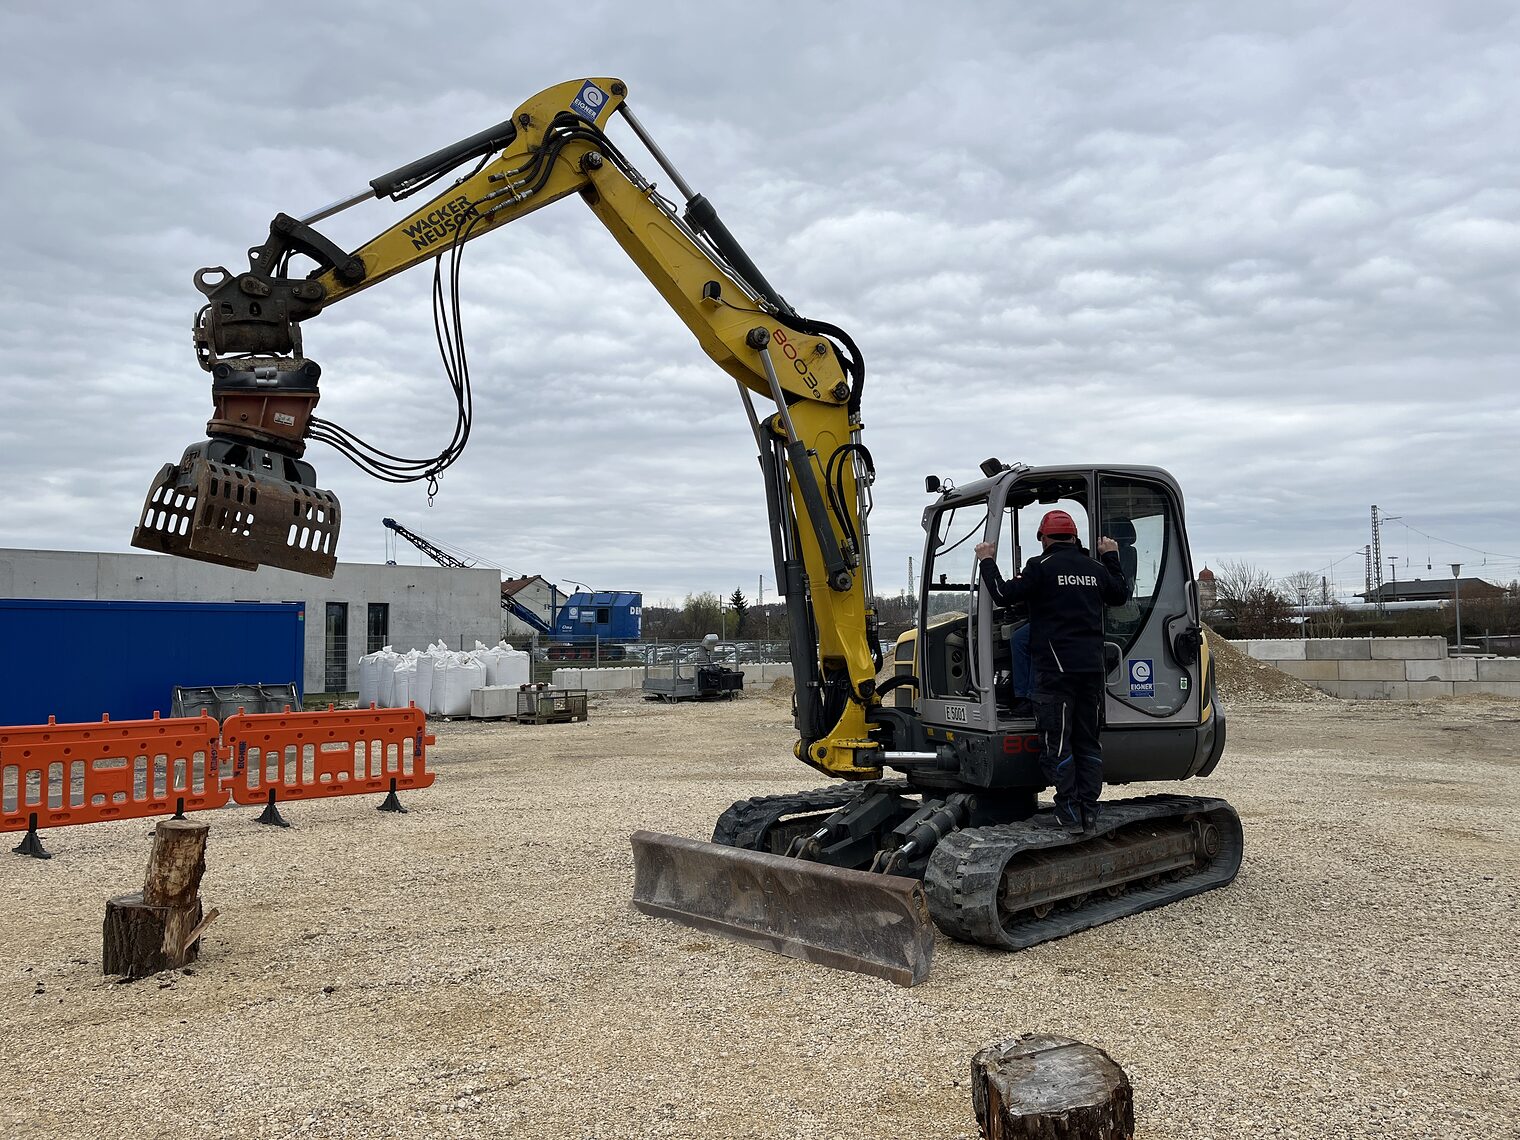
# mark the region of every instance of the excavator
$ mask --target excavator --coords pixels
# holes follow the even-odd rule
[[[324,442],[381,480],[436,482],[468,441],[474,406],[458,307],[461,253],[472,241],[572,195],[591,209],[735,387],[758,454],[778,586],[786,601],[794,687],[795,758],[831,780],[822,789],[744,799],[720,815],[710,841],[638,831],[633,835],[634,905],[641,911],[803,959],[912,985],[928,977],[937,928],[951,938],[1014,951],[1230,883],[1242,859],[1240,818],[1224,800],[1166,794],[1107,801],[1093,835],[1041,826],[1039,742],[1033,721],[1011,694],[1012,635],[1028,616],[997,604],[979,578],[974,544],[991,542],[1006,576],[1034,551],[1038,515],[1058,507],[1076,519],[1090,548],[1101,535],[1115,539],[1132,597],[1106,614],[1105,780],[1110,785],[1207,777],[1220,761],[1226,735],[1191,567],[1180,486],[1161,468],[1081,463],[1036,467],[989,457],[962,486],[939,474],[926,477],[925,542],[916,626],[883,653],[868,553],[875,464],[863,438],[864,356],[843,328],[801,315],[762,273],[704,196],[691,188],[630,109],[622,80],[595,76],[548,87],[495,126],[380,176],[352,194],[300,218],[280,213],[242,271],[203,267],[193,279],[204,300],[192,325],[196,357],[213,382],[208,434],[154,480],[132,540],[136,547],[253,570],[261,564],[331,576],[341,518],[337,495],[319,488],[305,446]],[[434,318],[457,410],[455,433],[438,455],[410,460],[382,450],[316,414],[321,368],[303,352],[302,324],[353,295],[428,262],[434,267]],[[343,249],[315,228],[328,216],[379,198],[401,202],[437,186],[429,199],[357,249]],[[662,171],[679,202],[638,170],[609,130],[615,119]]]

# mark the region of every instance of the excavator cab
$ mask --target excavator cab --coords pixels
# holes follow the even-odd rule
[[[1033,732],[1033,721],[1024,702],[1032,683],[1026,645],[1018,635],[1029,619],[1023,607],[998,607],[979,578],[975,544],[993,542],[1000,571],[1009,579],[1042,550],[1035,531],[1046,511],[1063,509],[1076,521],[1086,549],[1105,536],[1117,541],[1122,569],[1131,586],[1130,600],[1105,612],[1106,687],[1104,752],[1107,783],[1181,779],[1204,773],[1218,758],[1222,739],[1201,632],[1179,486],[1164,470],[1148,467],[1007,467],[989,460],[993,475],[961,488],[946,488],[924,514],[926,541],[918,627],[901,638],[893,655],[894,673],[918,678],[916,700],[908,684],[888,694],[896,707],[914,706],[931,744],[952,734],[988,734],[999,757],[1016,756],[1019,762],[997,761],[994,783],[1042,786],[1034,741],[1009,742]]]

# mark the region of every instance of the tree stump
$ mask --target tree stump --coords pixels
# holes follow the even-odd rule
[[[143,892],[108,899],[103,929],[103,974],[119,974],[132,979],[183,966],[197,957],[202,910],[198,892],[204,869],[204,853],[210,825],[186,820],[165,820],[156,825]]]
[[[1122,1069],[1101,1049],[1060,1037],[1030,1034],[979,1050],[972,1063],[974,1109],[985,1140],[1132,1140],[1134,1133],[1132,1088]]]

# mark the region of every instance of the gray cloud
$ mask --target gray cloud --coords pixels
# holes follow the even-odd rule
[[[1512,8],[1496,1],[1424,8],[1286,3],[1259,10],[1207,4],[706,6],[586,4],[544,26],[494,5],[267,7],[234,13],[188,4],[62,12],[38,3],[9,6],[0,31],[25,49],[1,78],[5,206],[0,461],[7,496],[0,545],[124,550],[149,477],[203,431],[210,398],[188,347],[196,267],[239,264],[277,210],[300,214],[363,186],[373,175],[500,119],[538,89],[595,69],[627,79],[639,115],[799,310],[848,327],[868,357],[867,436],[881,471],[873,520],[879,588],[895,591],[918,550],[923,472],[966,478],[981,458],[1160,463],[1184,481],[1196,560],[1250,559],[1277,573],[1325,566],[1366,542],[1370,502],[1443,539],[1505,554],[1479,573],[1520,575],[1515,328],[1520,311],[1520,147],[1514,138],[1520,57]],[[421,489],[374,484],[322,448],[311,456],[345,505],[344,558],[384,557],[383,515],[521,570],[667,596],[772,583],[753,446],[735,393],[591,216],[569,201],[468,247],[462,293],[478,406],[474,441],[430,508]],[[448,438],[453,413],[433,342],[427,270],[363,293],[309,324],[306,348],[326,369],[322,412],[390,450],[426,455]],[[324,224],[336,241],[355,246],[399,214],[380,203]],[[1419,562],[1428,544],[1398,529],[1384,545]],[[1456,547],[1431,546],[1433,562],[1483,560]],[[1353,558],[1334,568],[1343,589],[1360,585]]]

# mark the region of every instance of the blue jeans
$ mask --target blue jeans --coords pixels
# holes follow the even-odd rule
[[[1015,699],[1030,699],[1034,692],[1032,658],[1030,648],[1030,626],[1026,623],[1015,630],[1011,637],[1011,676],[1012,694]]]

